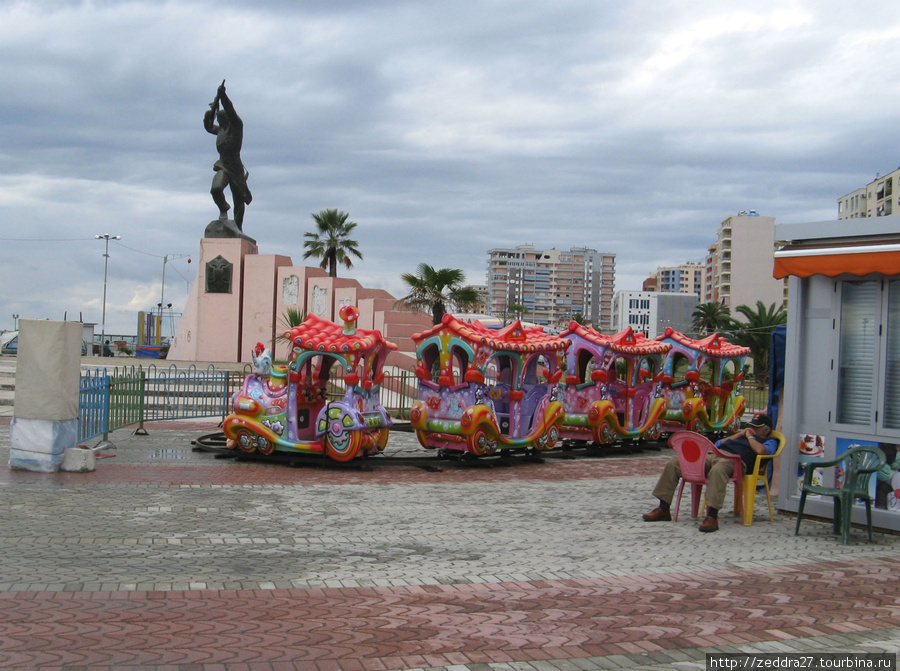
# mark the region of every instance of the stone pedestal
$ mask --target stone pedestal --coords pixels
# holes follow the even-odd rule
[[[246,257],[257,253],[257,246],[247,238],[202,238],[197,278],[192,288],[167,357],[173,360],[222,362],[236,362],[240,360],[243,286],[243,279]]]
[[[248,236],[241,231],[233,220],[229,219],[225,220],[221,219],[217,219],[210,222],[206,228],[204,238],[242,239],[247,241],[256,246],[256,240]]]

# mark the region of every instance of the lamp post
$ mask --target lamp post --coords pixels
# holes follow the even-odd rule
[[[101,337],[101,349],[105,342],[105,317],[106,305],[107,285],[108,263],[109,255],[108,251],[109,247],[109,239],[116,240],[121,239],[121,236],[112,236],[108,234],[103,234],[101,235],[96,235],[95,239],[101,239],[105,240],[104,267],[104,284],[103,293],[102,314]]]
[[[12,330],[16,331],[18,330],[17,326],[17,322],[19,317],[19,314],[12,314],[12,316],[14,320],[14,329]]]

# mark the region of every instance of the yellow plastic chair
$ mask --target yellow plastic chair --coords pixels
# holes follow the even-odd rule
[[[775,454],[769,455],[757,455],[753,471],[743,476],[742,487],[743,502],[742,509],[742,522],[744,526],[752,526],[756,491],[759,484],[764,486],[770,514],[770,521],[774,521],[774,515],[769,488],[768,475],[768,469],[776,457],[780,456],[786,445],[786,439],[784,435],[772,430],[769,435],[779,441]]]

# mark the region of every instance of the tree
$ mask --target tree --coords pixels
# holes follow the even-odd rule
[[[707,335],[724,330],[731,325],[730,307],[716,301],[699,304],[692,314],[692,327],[698,335]]]
[[[410,289],[410,293],[398,302],[410,308],[432,313],[433,324],[439,324],[444,314],[450,309],[470,310],[478,306],[479,296],[476,290],[470,286],[462,286],[466,276],[462,270],[448,268],[436,269],[426,263],[419,263],[415,274],[406,273],[400,276]]]
[[[320,267],[328,271],[330,277],[337,277],[337,265],[341,264],[349,269],[353,267],[351,256],[363,260],[363,255],[358,249],[358,242],[349,238],[357,223],[348,221],[349,214],[335,209],[327,209],[311,215],[317,226],[317,232],[308,232],[304,234],[305,239],[304,244],[305,251],[303,258],[321,258]]]
[[[512,318],[521,319],[526,310],[525,305],[512,302],[507,305],[507,307],[504,313],[504,325]]]
[[[777,326],[786,324],[788,318],[783,305],[776,307],[775,302],[767,308],[762,301],[757,301],[755,310],[746,305],[740,305],[735,310],[746,319],[746,323],[734,319],[729,339],[735,344],[750,348],[754,367],[754,374],[757,380],[764,383],[768,382],[769,368],[769,357],[771,342],[771,334]]]

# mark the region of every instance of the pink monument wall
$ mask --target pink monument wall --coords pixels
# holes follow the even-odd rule
[[[279,255],[259,255],[256,246],[246,240],[203,238],[196,278],[168,354],[169,360],[240,363],[250,361],[253,348],[258,341],[271,348],[275,361],[285,361],[288,356],[288,344],[277,339],[285,329],[284,314],[289,307],[340,322],[337,313],[343,305],[352,304],[360,309],[359,327],[381,330],[385,337],[398,345],[399,349],[389,355],[388,364],[408,369],[415,364],[415,348],[410,336],[431,327],[431,314],[412,311],[397,306],[397,299],[384,290],[363,288],[356,280],[348,278],[330,278],[322,268],[293,266],[290,257]],[[219,263],[213,270],[224,265],[223,261],[232,265],[230,292],[207,292],[207,266],[212,261]]]

